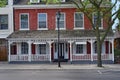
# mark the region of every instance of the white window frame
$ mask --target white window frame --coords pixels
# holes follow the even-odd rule
[[[38,30],[48,30],[48,21],[47,16],[48,18],[47,13],[38,13]],[[46,28],[39,28],[39,15],[41,14],[45,14],[46,16]]]
[[[37,44],[36,46],[36,50],[37,54],[35,55],[47,55],[47,44]],[[46,45],[46,49],[45,54],[40,54],[40,46],[38,45]]]
[[[20,23],[20,30],[29,30],[29,13],[20,13],[19,17]],[[27,15],[28,17],[28,27],[26,28],[21,28],[21,15]]]
[[[99,29],[103,29],[103,18],[101,18],[101,27],[100,25]],[[97,12],[93,12],[92,17],[93,25],[94,23],[94,14]],[[102,12],[101,13],[102,15]]]
[[[65,12],[62,12],[60,13],[64,15],[64,28],[59,28],[61,30],[66,30],[66,16]],[[56,30],[58,30],[58,26],[57,28],[58,25],[57,24],[57,16],[55,16],[56,20]],[[59,22],[60,22],[60,21],[59,20]]]
[[[28,55],[29,52],[28,51],[29,46],[27,42],[22,42],[21,45],[21,54],[24,55]],[[27,50],[27,53],[22,53],[22,49],[25,50]],[[25,45],[23,48],[22,44],[27,44],[27,49]]]
[[[75,12],[74,15],[74,27],[75,31],[77,29],[84,29],[84,13],[80,12]],[[83,17],[83,27],[76,27],[75,24],[76,21],[75,16],[76,13],[82,13]]]
[[[30,3],[38,3],[42,0],[30,0]]]
[[[6,29],[0,29],[0,31],[5,31],[9,29],[9,15],[7,14],[0,14],[0,16],[7,16],[8,18],[7,23],[8,21],[8,28]]]

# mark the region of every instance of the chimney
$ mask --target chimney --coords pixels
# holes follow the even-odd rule
[[[8,0],[8,4],[9,6],[13,5],[13,0]]]

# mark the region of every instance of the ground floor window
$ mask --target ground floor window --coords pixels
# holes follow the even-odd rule
[[[21,54],[28,54],[28,44],[24,42],[22,42],[21,45]]]
[[[83,54],[83,44],[76,44],[76,54]]]
[[[39,54],[46,54],[46,44],[39,44]]]

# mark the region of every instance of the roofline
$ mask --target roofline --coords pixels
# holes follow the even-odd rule
[[[13,8],[16,9],[37,9],[35,8],[42,9],[53,9],[66,8],[75,8],[77,7],[73,4],[53,4],[55,5],[51,4],[46,5],[48,4],[44,5],[46,4],[41,4],[39,5],[13,5]]]

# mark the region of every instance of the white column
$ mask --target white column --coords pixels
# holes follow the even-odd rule
[[[11,42],[9,40],[8,45],[9,43],[8,47],[9,45],[9,50],[8,61],[9,63],[11,60]]]
[[[114,63],[114,38],[112,41],[112,60]]]
[[[8,4],[9,6],[13,5],[13,0],[8,0]]]
[[[93,61],[93,40],[91,38],[91,61]]]
[[[28,44],[28,61],[31,62],[31,41],[29,41]]]
[[[49,58],[50,62],[52,61],[51,58],[51,46],[52,48],[51,43],[53,42],[48,42],[49,44],[49,56],[50,60]]]
[[[69,44],[70,42],[70,60],[72,63],[72,43],[74,42],[70,41]]]

